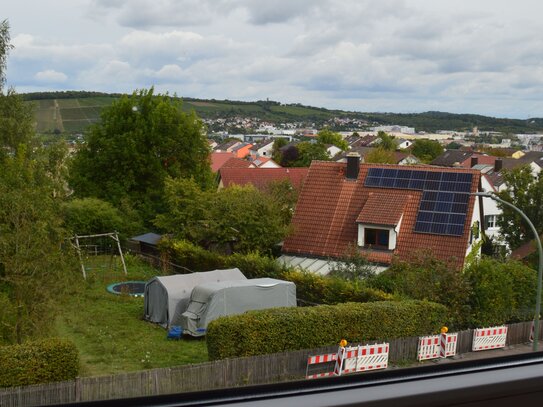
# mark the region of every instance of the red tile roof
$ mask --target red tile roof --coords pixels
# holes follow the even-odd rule
[[[389,194],[369,192],[367,199],[361,212],[356,220],[356,222],[367,224],[380,225],[397,226],[403,214],[407,202],[410,198],[410,195],[399,196],[398,199],[391,200]]]
[[[406,169],[406,166],[374,164],[361,164],[357,180],[346,180],[345,175],[346,163],[313,161],[302,189],[292,221],[294,232],[284,240],[283,250],[284,254],[324,257],[342,257],[350,245],[356,244],[358,235],[357,219],[360,215],[370,220],[382,219],[389,224],[395,222],[401,211],[403,216],[395,250],[382,252],[375,250],[367,252],[369,260],[389,264],[393,255],[405,260],[423,250],[430,250],[438,258],[445,260],[453,260],[455,265],[460,269],[463,265],[469,241],[470,227],[474,205],[474,197],[470,197],[467,214],[467,219],[462,236],[439,235],[413,232],[419,207],[422,191],[416,190],[365,187],[364,182],[369,168],[397,168]],[[416,165],[408,168],[437,172],[465,172],[473,174],[471,192],[476,192],[480,177],[480,171],[460,168],[442,168]],[[366,203],[377,211],[370,214],[370,210],[364,211]]]
[[[219,172],[222,183],[225,188],[234,184],[241,185],[252,184],[257,188],[263,190],[273,181],[280,181],[285,179],[289,179],[295,189],[300,189],[308,173],[308,168],[229,168],[223,167]]]
[[[228,152],[215,152],[211,153],[211,167],[213,172],[217,172],[224,164],[227,161],[231,158],[236,157],[236,155],[232,153]]]
[[[246,160],[239,158],[233,157],[229,159],[222,165],[221,169],[226,168],[244,168],[255,167],[247,160]]]

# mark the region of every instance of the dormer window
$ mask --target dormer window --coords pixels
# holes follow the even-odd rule
[[[388,250],[389,248],[389,239],[390,231],[385,229],[379,229],[375,228],[365,227],[364,230],[364,247],[371,247]]]
[[[396,244],[401,225],[404,209],[410,198],[409,195],[396,195],[381,193],[370,193],[357,219],[358,227],[358,246],[372,249],[392,251],[396,249]]]

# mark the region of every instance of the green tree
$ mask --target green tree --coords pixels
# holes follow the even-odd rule
[[[71,234],[86,235],[102,233],[108,233],[116,231],[120,233],[122,237],[127,237],[131,234],[141,231],[142,225],[138,224],[137,219],[130,219],[130,213],[122,212],[110,203],[96,198],[82,198],[69,201],[62,204],[62,211],[65,227]]]
[[[189,114],[182,112],[180,102],[166,95],[153,95],[153,88],[133,93],[131,97],[123,96],[109,108],[103,111],[100,123],[91,128],[90,132],[74,159],[71,171],[71,184],[77,196],[82,197],[92,196],[109,201],[117,207],[123,200],[138,210],[145,222],[149,223],[156,215],[164,210],[164,180],[168,177],[192,177],[202,186],[209,186],[212,180],[209,157],[209,147],[207,141],[203,135],[201,122],[193,112]]]
[[[440,143],[432,140],[418,139],[413,143],[411,151],[413,155],[420,159],[424,163],[428,163],[443,153],[444,150]]]
[[[34,336],[43,336],[48,332],[55,314],[53,311],[57,295],[62,292],[63,283],[70,280],[70,274],[67,270],[72,256],[60,248],[65,246],[65,233],[61,226],[62,220],[59,214],[58,200],[53,197],[53,186],[45,170],[21,148],[16,156],[4,158],[0,175],[0,292],[9,305],[8,309],[1,309],[0,313],[9,312],[8,317],[0,317],[7,326],[0,327],[0,333],[4,342],[15,342],[20,343],[27,338]]]
[[[288,143],[287,139],[283,138],[278,138],[274,140],[274,141],[272,149],[272,158],[275,162],[280,163],[282,162],[282,154],[280,149],[288,144]]]
[[[34,133],[34,128],[33,124],[34,120],[33,107],[30,103],[25,103],[21,97],[13,89],[9,89],[5,94],[0,91],[0,144],[3,148],[0,149],[0,160],[3,156],[16,154],[19,147],[23,145],[29,146],[33,139]]]
[[[540,235],[543,231],[543,174],[539,173],[537,177],[533,177],[530,166],[524,166],[509,171],[505,171],[503,176],[507,189],[498,193],[498,196],[505,201],[509,202],[521,210],[531,220]],[[534,238],[531,228],[517,212],[511,208],[498,202],[497,204],[504,214],[498,218],[498,224],[501,234],[510,247],[514,249]]]
[[[324,128],[318,133],[317,140],[320,143],[327,145],[333,145],[339,148],[344,151],[348,149],[348,144],[343,138],[340,134],[332,131],[327,128]]]
[[[7,57],[10,49],[12,49],[10,42],[9,24],[7,20],[3,20],[0,24],[0,91],[1,91],[5,82],[5,72],[7,61]]]
[[[333,262],[331,266],[329,275],[333,277],[338,277],[346,280],[358,282],[373,277],[376,273],[376,267],[368,261],[366,257],[361,253],[356,246],[349,246],[344,255],[337,262]]]
[[[396,159],[393,151],[384,149],[380,146],[375,148],[371,151],[365,155],[364,160],[365,163],[377,163],[392,164],[396,164]]]
[[[310,166],[313,160],[320,160],[329,161],[330,157],[328,153],[325,145],[321,143],[302,142],[296,145],[298,152],[298,158],[289,166],[296,167],[306,167]]]
[[[380,147],[385,150],[391,151],[395,151],[397,147],[395,142],[394,139],[396,137],[390,135],[383,131],[379,131],[378,133],[379,147]]]
[[[177,237],[184,238],[206,247],[217,247],[223,250],[232,250],[238,252],[260,251],[265,252],[269,251],[284,238],[288,230],[288,225],[277,201],[250,185],[244,186],[234,186],[216,191],[202,191],[194,180],[171,179],[167,181],[166,195],[169,211],[158,216],[155,223],[166,232],[172,233]]]

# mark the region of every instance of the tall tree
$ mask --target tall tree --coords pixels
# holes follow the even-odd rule
[[[388,150],[383,148],[380,146],[374,149],[365,155],[364,162],[369,163],[379,163],[392,164],[396,164],[396,160],[395,158],[394,151]]]
[[[424,163],[428,163],[443,153],[444,150],[442,146],[439,142],[431,140],[418,139],[413,143],[411,152],[415,156],[420,159]]]
[[[543,231],[543,175],[541,172],[537,177],[533,177],[530,166],[524,166],[510,171],[505,171],[503,178],[507,186],[507,189],[498,193],[499,197],[506,201],[511,203],[525,213],[532,222],[540,235]],[[516,211],[509,207],[498,202],[498,206],[504,214],[498,218],[498,225],[504,239],[512,249],[516,248],[528,241],[534,239],[533,233],[530,227]]]
[[[395,151],[397,146],[394,140],[394,136],[390,136],[390,135],[383,131],[379,131],[378,133],[379,147],[380,147],[385,150],[391,151]]]
[[[318,142],[327,145],[333,145],[339,148],[344,151],[348,149],[348,144],[339,133],[331,131],[327,128],[321,130],[318,134],[317,139]]]
[[[13,47],[10,43],[9,24],[7,20],[3,20],[0,24],[0,91],[1,91],[5,82],[5,73],[7,58],[9,51]]]
[[[209,158],[209,146],[203,134],[201,122],[193,112],[189,114],[182,112],[180,102],[166,95],[154,95],[153,88],[133,93],[131,97],[124,96],[103,112],[100,123],[93,127],[74,159],[71,171],[71,184],[77,196],[84,197],[96,197],[110,202],[117,206],[127,202],[139,211],[142,217],[147,223],[164,210],[164,181],[166,177],[192,177],[200,186],[209,186],[212,180]]]
[[[168,212],[157,216],[156,225],[167,232],[207,247],[218,245],[222,247],[228,246],[235,251],[242,252],[257,251],[268,251],[285,237],[288,229],[288,218],[284,213],[284,202],[256,189],[252,185],[242,186],[234,186],[216,191],[202,191],[194,181],[189,179],[167,179],[166,196],[169,208]]]

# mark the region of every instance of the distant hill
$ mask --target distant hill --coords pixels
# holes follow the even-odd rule
[[[237,101],[196,99],[192,98],[182,98],[184,111],[194,110],[200,118],[224,118],[237,116],[254,117],[274,123],[289,122],[300,122],[313,123],[317,126],[321,126],[334,117],[340,117],[364,120],[371,124],[395,124],[413,127],[418,131],[434,132],[438,130],[452,130],[463,131],[477,126],[479,130],[496,131],[507,133],[530,133],[543,132],[543,118],[535,118],[526,120],[512,119],[502,119],[478,115],[431,112],[407,114],[395,113],[373,113],[351,112],[312,107],[299,104],[282,104],[272,101],[241,102]],[[89,125],[100,121],[100,111],[114,102],[121,95],[96,92],[76,91],[44,92],[23,94],[23,99],[36,104],[36,113],[37,131],[41,133],[57,132],[82,133]]]

